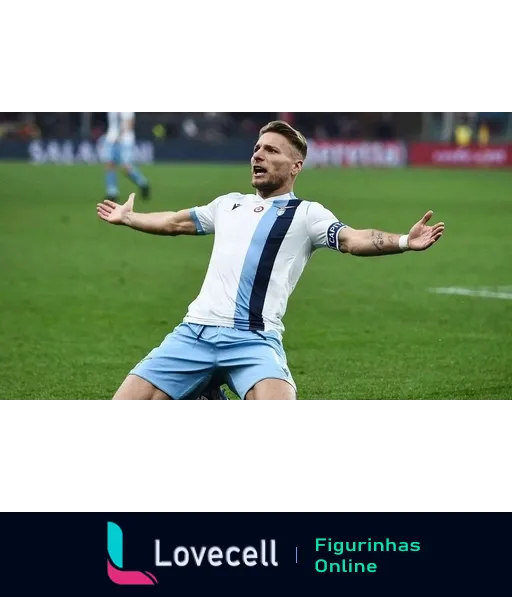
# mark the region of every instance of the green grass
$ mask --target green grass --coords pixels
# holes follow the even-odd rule
[[[512,237],[510,230],[512,172],[469,171],[332,169],[305,171],[294,189],[299,197],[322,202],[353,227],[374,227],[393,232],[404,232],[429,209],[434,209],[434,219],[446,221],[446,233],[441,242],[426,253],[364,259],[321,250],[313,257],[290,300],[285,323],[284,345],[302,399],[508,399],[512,397],[512,300],[431,294],[428,288],[453,286],[470,288],[512,286]],[[130,368],[180,322],[200,288],[208,263],[213,237],[156,237],[109,225],[97,220],[94,207],[103,194],[102,169],[92,166],[41,166],[1,163],[0,246],[2,257],[0,284],[0,399],[110,399]],[[142,210],[172,210],[204,204],[218,195],[235,190],[250,192],[247,168],[235,166],[160,165],[144,168],[153,183],[154,197],[150,204],[138,205]],[[128,181],[121,182],[126,195],[132,188]]]

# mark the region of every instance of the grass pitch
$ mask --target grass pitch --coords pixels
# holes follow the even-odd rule
[[[314,255],[290,300],[285,325],[284,344],[301,399],[506,399],[512,398],[512,236],[510,232],[512,172],[475,171],[326,169],[303,172],[295,188],[297,197],[321,202],[350,226],[404,233],[429,209],[434,209],[434,221],[446,221],[446,236],[428,252],[375,258],[358,258],[325,250]],[[1,163],[0,240],[2,259],[0,282],[0,399],[110,399],[130,368],[180,322],[202,285],[213,241],[212,237],[156,237],[109,225],[96,218],[95,205],[103,196],[103,173],[97,166],[41,166]],[[150,203],[135,202],[141,211],[173,210],[200,205],[230,191],[250,192],[248,166],[157,165],[143,169],[152,182],[154,196]],[[429,289],[454,287],[469,290],[487,289],[485,297],[434,293]],[[120,185],[126,196],[133,188],[126,179]]]

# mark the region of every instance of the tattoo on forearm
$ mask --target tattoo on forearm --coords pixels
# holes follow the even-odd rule
[[[394,236],[393,235],[389,235],[388,237],[388,241],[391,247],[397,244],[397,241],[396,241]]]
[[[383,236],[384,236],[383,232],[379,232],[374,230],[372,230],[372,242],[375,247],[379,252],[383,251],[384,240]]]

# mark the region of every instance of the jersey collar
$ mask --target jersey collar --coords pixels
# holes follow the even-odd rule
[[[257,192],[256,197],[257,201],[262,202],[275,204],[276,202],[283,203],[296,198],[293,192],[290,192],[285,194],[278,196],[273,197],[269,199],[266,199],[262,198]]]

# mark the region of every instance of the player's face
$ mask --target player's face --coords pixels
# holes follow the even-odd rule
[[[252,173],[252,186],[262,192],[268,194],[284,187],[292,185],[295,177],[300,171],[302,166],[302,162],[295,149],[288,141],[285,137],[277,133],[271,132],[267,132],[260,137],[256,144],[251,161]]]

